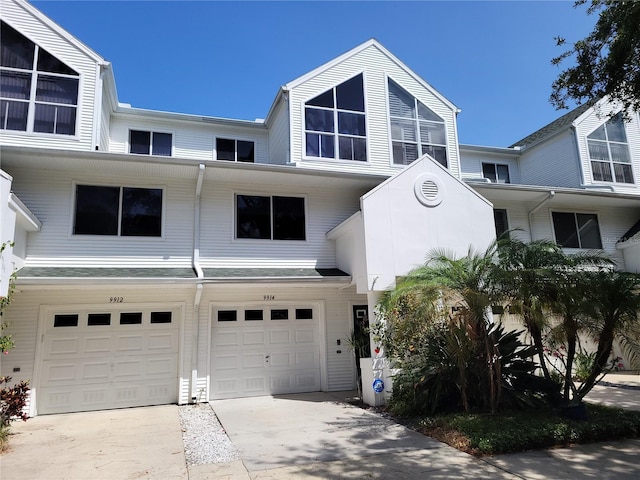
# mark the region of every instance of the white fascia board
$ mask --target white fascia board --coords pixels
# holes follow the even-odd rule
[[[271,105],[266,117],[265,116],[264,124],[268,126],[270,122],[271,117],[280,102],[285,98],[288,91],[285,86],[281,86],[278,91]]]
[[[350,232],[355,228],[356,224],[355,222],[362,219],[362,212],[359,210],[348,218],[336,226],[326,233],[328,239],[334,240]]]
[[[9,207],[16,213],[17,217],[16,221],[24,225],[27,231],[32,232],[40,231],[42,227],[41,222],[37,218],[19,199],[14,193],[11,193],[9,200]]]
[[[68,32],[36,8],[23,0],[15,0],[19,6],[53,30],[59,35],[65,39],[83,53],[98,63],[102,64],[107,63],[104,58]]]
[[[372,38],[363,43],[309,72],[301,76],[286,84],[284,88],[288,90],[292,89],[337,65],[371,46],[376,48],[407,73],[455,112],[460,113],[460,109],[441,94],[394,55],[375,39]]]
[[[513,158],[517,159],[522,153],[519,147],[515,148],[509,147],[505,147],[485,146],[464,144],[460,144],[459,147],[460,152],[473,152],[493,154],[515,157]]]
[[[330,277],[281,277],[277,278],[269,277],[236,277],[206,279],[190,278],[168,278],[164,277],[154,278],[147,277],[143,278],[81,277],[34,277],[26,278],[18,276],[15,285],[24,286],[57,285],[81,285],[87,287],[94,285],[133,285],[176,284],[182,285],[209,284],[258,284],[262,285],[271,284],[275,285],[308,283],[319,284],[326,286],[342,286],[351,284],[352,276]]]
[[[466,182],[478,188],[483,188],[519,192],[546,193],[553,191],[557,194],[589,196],[604,198],[608,198],[620,200],[627,200],[635,202],[636,206],[640,206],[640,195],[636,194],[623,193],[608,191],[604,191],[588,189],[581,189],[560,187],[513,184],[505,184],[477,182],[468,181]]]
[[[264,130],[266,126],[264,121],[255,121],[235,119],[180,113],[146,109],[132,107],[126,104],[118,103],[114,112],[117,115],[131,115],[164,120],[171,122],[182,121],[200,124],[227,125],[237,127],[239,126],[244,127],[256,128]]]

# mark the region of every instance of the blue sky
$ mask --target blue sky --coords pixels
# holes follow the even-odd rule
[[[561,52],[553,38],[559,35],[573,41],[584,38],[592,29],[597,17],[586,15],[584,7],[573,8],[573,1],[369,1],[347,2],[306,1],[68,1],[48,0],[31,3],[114,65],[119,100],[140,108],[252,120],[265,117],[279,87],[372,37],[377,39],[403,62],[462,110],[458,118],[459,141],[467,144],[507,146],[562,115],[548,103],[552,83],[560,70],[549,61]]]

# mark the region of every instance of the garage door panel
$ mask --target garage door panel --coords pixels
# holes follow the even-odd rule
[[[245,331],[242,335],[243,341],[243,345],[265,345],[265,331]]]
[[[291,332],[288,330],[273,330],[269,332],[269,343],[272,345],[276,345],[287,344],[291,343]]]
[[[321,389],[319,320],[316,309],[278,306],[252,306],[244,308],[226,307],[212,310],[211,351],[211,399],[317,391]],[[242,342],[229,341],[234,335],[238,335]]]
[[[134,325],[121,325],[117,322],[118,312],[111,314],[111,324],[95,325],[99,321],[105,322],[108,316],[102,311],[93,318],[91,313],[81,313],[77,315],[78,321],[60,328],[61,318],[49,322],[44,336],[41,378],[37,392],[38,414],[58,413],[173,403],[178,401],[178,375],[179,325],[175,308],[168,322],[150,324],[150,310],[130,308],[141,313],[142,323]],[[164,313],[172,308],[160,308]]]

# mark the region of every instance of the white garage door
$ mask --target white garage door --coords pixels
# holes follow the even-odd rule
[[[317,391],[321,390],[319,320],[317,308],[309,306],[252,306],[248,307],[217,307],[212,310],[211,399],[216,399]]]
[[[42,344],[43,351],[40,387],[37,391],[38,414],[84,411],[172,403],[177,402],[178,379],[179,323],[178,309],[139,309],[129,307],[125,310],[95,311],[53,313],[48,316]]]

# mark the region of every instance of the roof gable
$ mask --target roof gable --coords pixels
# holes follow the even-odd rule
[[[375,48],[390,60],[412,77],[435,96],[453,110],[460,111],[457,107],[403,63],[376,40],[372,38],[328,62],[305,74],[287,83],[283,88],[286,90],[291,90],[313,78],[369,48]]]

